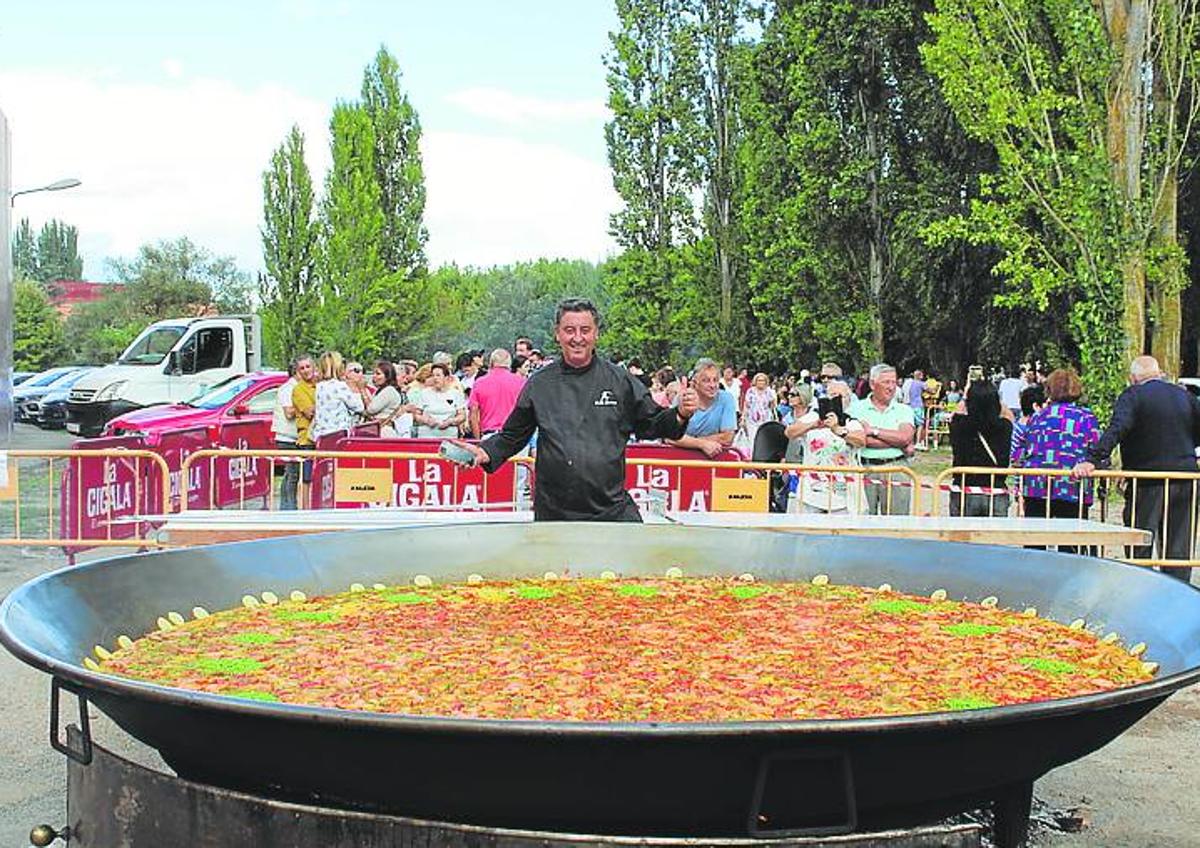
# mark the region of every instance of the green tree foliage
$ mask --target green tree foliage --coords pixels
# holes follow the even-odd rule
[[[141,246],[135,258],[109,260],[110,275],[125,284],[123,293],[137,317],[156,320],[166,317],[199,314],[222,303],[235,307],[246,305],[243,294],[248,284],[248,275],[237,267],[232,257],[215,257],[206,249],[196,245],[186,237]]]
[[[738,214],[740,185],[737,152],[742,140],[741,91],[744,87],[750,50],[743,32],[754,9],[748,0],[687,0],[684,5],[684,32],[695,47],[684,55],[688,60],[688,95],[698,123],[696,155],[703,185],[702,224],[707,244],[692,251],[692,258],[701,262],[697,269],[702,298],[709,303],[708,313],[716,312],[716,336],[710,347],[724,357],[746,349],[750,334],[746,268],[741,250]]]
[[[141,246],[135,258],[109,260],[109,274],[124,285],[100,301],[83,305],[70,315],[66,323],[66,333],[73,360],[97,363],[112,362],[148,323],[166,318],[200,315],[223,306],[238,309],[248,306],[249,276],[229,257],[215,257],[207,250],[182,237]]]
[[[266,271],[260,280],[264,342],[268,361],[278,365],[286,364],[293,357],[315,349],[319,299],[316,278],[316,270],[320,247],[320,226],[315,217],[313,183],[304,156],[304,138],[298,127],[293,126],[284,142],[273,154],[269,166],[263,175],[264,215],[261,233]]]
[[[37,263],[37,245],[35,235],[28,219],[24,217],[12,234],[12,266],[14,279],[40,280]]]
[[[42,286],[30,279],[19,279],[14,283],[13,296],[13,367],[22,370],[42,370],[60,362],[65,352],[64,335],[62,322]]]
[[[928,229],[935,244],[957,239],[998,248],[1003,254],[995,269],[1009,284],[1008,301],[1032,302],[1044,310],[1053,299],[1069,298],[1071,330],[1079,349],[1085,383],[1092,402],[1103,412],[1122,388],[1129,353],[1143,350],[1146,281],[1176,276],[1180,258],[1177,244],[1156,242],[1157,207],[1188,133],[1173,124],[1195,54],[1194,36],[1177,53],[1173,77],[1152,63],[1164,41],[1153,34],[1163,29],[1146,2],[1088,4],[1057,0],[997,0],[989,3],[938,0],[930,21],[935,38],[921,49],[927,65],[939,78],[946,98],[967,134],[996,148],[1000,169],[983,181],[981,196],[967,212]],[[1151,109],[1150,80],[1175,79],[1175,99],[1165,98]],[[1191,3],[1166,0],[1155,9],[1183,13],[1194,33],[1195,13]],[[1175,187],[1171,187],[1172,228]]]
[[[361,98],[374,132],[374,163],[383,218],[381,257],[386,268],[412,278],[424,274],[426,263],[424,251],[428,236],[423,223],[426,195],[420,146],[421,130],[418,116],[400,85],[401,74],[396,59],[381,45],[373,63],[364,70]]]
[[[44,225],[39,233],[37,243],[37,268],[40,281],[47,283],[61,279],[76,280],[82,278],[82,260],[78,254],[77,245],[78,233],[76,228],[56,220],[51,220]]]
[[[82,278],[82,261],[77,248],[78,233],[75,227],[54,219],[46,222],[36,236],[28,220],[23,218],[12,235],[12,254],[14,277],[33,280],[44,284],[63,279],[76,280]]]
[[[332,117],[332,165],[328,175],[322,208],[323,244],[320,267],[321,305],[318,335],[323,345],[364,358],[384,354],[387,329],[397,319],[402,275],[387,272],[382,260],[383,216],[374,165],[375,133],[365,108],[352,104],[337,104]]]
[[[478,287],[463,347],[512,348],[515,338],[523,336],[531,338],[536,346],[544,350],[552,350],[555,309],[559,301],[571,297],[586,297],[596,304],[603,318],[611,303],[602,269],[594,264],[579,260],[540,260],[498,267],[477,273]]]
[[[741,157],[745,182],[743,208],[753,305],[762,327],[766,354],[805,363],[826,357],[857,366],[883,355],[883,314],[907,244],[896,232],[898,221],[908,209],[908,174],[919,166],[920,144],[909,144],[913,106],[909,98],[922,83],[902,73],[913,62],[912,45],[920,12],[913,0],[893,0],[856,4],[825,0],[779,2],[755,52],[744,112],[748,126]]]
[[[621,339],[629,350],[662,362],[671,354],[675,339],[669,325],[679,297],[691,281],[677,276],[682,264],[675,251],[696,239],[699,221],[693,198],[702,176],[696,153],[703,131],[689,94],[694,93],[697,63],[695,34],[684,25],[684,0],[616,0],[619,29],[610,34],[611,50],[605,59],[612,120],[606,125],[605,135],[614,186],[624,205],[611,219],[611,232],[626,254],[611,269],[610,283],[616,295],[609,319],[611,337]]]

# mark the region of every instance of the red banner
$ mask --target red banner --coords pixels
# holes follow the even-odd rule
[[[216,508],[243,504],[252,500],[269,497],[272,480],[272,462],[266,458],[239,456],[229,458],[217,457],[202,463],[211,467],[215,481]],[[218,444],[213,447],[240,451],[255,450],[268,450],[274,447],[269,421],[246,420],[223,423],[220,430]]]
[[[183,463],[192,453],[211,447],[209,427],[201,426],[190,429],[166,432],[161,435],[153,449],[161,455],[170,469],[171,483],[171,511],[177,511],[180,506],[180,494],[183,483],[182,476]],[[186,486],[188,509],[201,509],[207,506],[210,489],[210,475],[207,463],[197,462],[190,467]]]
[[[373,506],[440,509],[454,507],[465,511],[512,510],[516,467],[511,462],[491,475],[478,468],[464,468],[436,456],[441,439],[390,439],[353,436],[336,439],[333,444],[322,443],[318,448],[345,451],[382,451],[430,454],[428,459],[356,459],[318,460],[315,464],[312,485],[314,508],[359,508]],[[377,503],[337,501],[335,491],[335,475],[339,469],[391,468],[391,484],[390,500]]]
[[[151,523],[125,520],[137,515],[162,514],[165,506],[162,502],[162,483],[160,465],[144,457],[98,456],[76,456],[67,461],[60,485],[60,534],[67,539],[124,539],[146,535],[152,528]],[[139,437],[115,437],[75,441],[72,450],[145,449]],[[87,545],[65,546],[68,551],[86,550]]]
[[[696,468],[647,465],[626,463],[626,489],[639,505],[650,496],[650,491],[663,492],[668,499],[666,509],[673,511],[703,512],[711,509],[712,478],[717,477],[741,477],[742,470],[734,468]],[[740,453],[729,448],[711,460],[699,451],[649,443],[637,443],[627,446],[626,459],[649,460],[659,459],[722,462],[737,462],[743,459]]]

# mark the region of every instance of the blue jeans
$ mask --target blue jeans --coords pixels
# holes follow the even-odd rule
[[[290,459],[285,461],[279,495],[279,510],[294,510],[298,509],[297,498],[297,492],[301,469],[301,463]],[[280,450],[291,450],[304,449],[291,442],[276,441],[275,445]]]

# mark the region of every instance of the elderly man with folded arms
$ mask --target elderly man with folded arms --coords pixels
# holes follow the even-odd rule
[[[898,398],[898,382],[896,369],[890,365],[881,363],[872,367],[869,374],[870,392],[867,397],[853,402],[848,411],[849,417],[860,422],[866,432],[865,443],[859,453],[861,462],[866,466],[878,465],[882,466],[902,464],[912,454],[915,431],[913,410]],[[905,478],[898,481],[871,479],[870,474],[863,488],[870,514],[909,514],[912,494]]]
[[[1109,468],[1112,451],[1120,445],[1123,470],[1131,471],[1198,472],[1196,449],[1200,442],[1200,400],[1183,388],[1164,379],[1157,361],[1153,356],[1138,356],[1131,362],[1129,385],[1117,398],[1111,421],[1099,440],[1087,449],[1087,459],[1073,467],[1073,477],[1089,477],[1096,468]],[[1198,527],[1194,501],[1195,485],[1192,480],[1143,480],[1132,480],[1126,491],[1123,517],[1125,524],[1154,532],[1159,559],[1191,559]],[[1192,570],[1188,567],[1166,567],[1162,571],[1190,583]],[[1132,548],[1134,559],[1150,559],[1153,555],[1152,545]]]

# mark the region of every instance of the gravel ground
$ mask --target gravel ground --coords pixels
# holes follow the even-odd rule
[[[1190,796],[1200,782],[1200,691],[1199,687],[1180,693],[1104,749],[1051,773],[1036,784],[1035,794],[1047,807],[1038,817],[1048,820],[1076,811],[1087,824],[1076,834],[1039,827],[1034,844],[1051,848],[1079,848],[1084,845],[1111,848],[1180,848],[1200,845],[1200,807]],[[39,823],[65,824],[65,762],[47,743],[49,679],[0,651],[0,737],[0,848],[25,847],[30,828]],[[66,563],[56,550],[5,548],[0,549],[0,595],[30,579]],[[108,748],[151,763],[156,759],[94,713],[96,738]],[[53,448],[70,446],[63,433],[44,433],[26,425],[18,425],[12,448]],[[74,708],[69,698],[63,709],[69,716]]]

